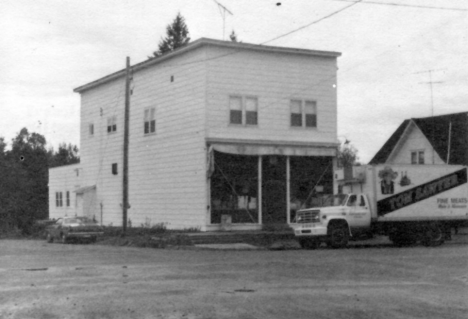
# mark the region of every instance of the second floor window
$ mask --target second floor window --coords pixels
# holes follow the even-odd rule
[[[117,128],[116,120],[116,116],[112,116],[107,119],[107,132],[109,133],[116,132]]]
[[[144,111],[144,134],[148,134],[156,132],[155,131],[155,108],[146,108]]]
[[[316,128],[317,126],[317,107],[315,101],[291,100],[290,103],[290,123],[291,127],[295,127]]]
[[[94,125],[95,124],[91,123],[89,125],[89,135],[92,136],[94,135]]]
[[[249,125],[258,125],[258,99],[255,97],[251,97],[231,96],[229,100],[230,116],[230,124]]]
[[[411,154],[411,164],[423,164],[425,163],[424,152],[425,151],[412,151]]]
[[[66,206],[69,207],[70,205],[70,193],[68,190],[66,193]]]

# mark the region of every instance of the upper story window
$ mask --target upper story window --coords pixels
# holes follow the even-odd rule
[[[316,128],[317,126],[317,106],[315,101],[303,100],[290,100],[290,112],[291,116],[290,119],[290,123],[291,127],[295,127]]]
[[[94,125],[95,124],[91,123],[89,125],[89,136],[93,136],[94,134]]]
[[[249,125],[258,125],[258,98],[252,97],[230,96],[229,102],[230,114],[230,124]]]
[[[70,205],[70,193],[68,190],[66,193],[66,206],[69,207]]]
[[[412,151],[411,154],[411,164],[425,164],[425,160],[424,151]]]
[[[155,132],[155,108],[146,108],[144,111],[144,134],[156,133]]]
[[[109,133],[116,132],[117,128],[116,120],[116,116],[112,116],[107,119],[107,132]]]

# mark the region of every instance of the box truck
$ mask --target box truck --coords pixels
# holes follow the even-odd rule
[[[314,207],[299,210],[292,224],[296,238],[303,248],[316,248],[322,241],[334,248],[346,247],[350,238],[371,237],[375,234],[386,235],[396,245],[400,246],[413,244],[419,242],[427,246],[441,245],[445,240],[450,238],[451,229],[467,222],[468,218],[468,196],[467,167],[454,165],[369,165],[349,167],[342,170],[335,170],[334,177],[337,188],[337,194],[323,197],[321,203]]]

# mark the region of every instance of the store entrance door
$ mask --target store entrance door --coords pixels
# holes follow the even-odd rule
[[[264,156],[262,160],[262,224],[283,224],[287,223],[286,181],[286,156]]]

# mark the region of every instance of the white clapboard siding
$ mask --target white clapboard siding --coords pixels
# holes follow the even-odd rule
[[[55,219],[67,216],[74,216],[76,213],[76,194],[74,190],[80,187],[81,180],[81,176],[77,174],[77,169],[79,173],[80,164],[73,164],[49,169],[49,182],[48,186],[49,192],[49,218]],[[56,200],[56,192],[62,192],[62,200],[63,206],[57,207]],[[67,206],[66,194],[68,190],[70,197],[69,206]]]
[[[334,86],[336,82],[336,58],[315,56],[241,50],[229,55],[230,51],[224,48],[212,48],[209,52],[209,57],[224,55],[223,59],[213,59],[208,62],[208,85],[207,89],[208,125],[207,136],[215,138],[228,138],[266,140],[274,140],[302,142],[336,142],[337,123],[336,90]],[[258,127],[241,127],[229,124],[229,95],[254,96],[258,98]],[[318,127],[314,129],[290,128],[290,108],[289,103],[290,99],[312,100],[317,101]]]
[[[205,133],[204,129],[205,77],[204,63],[191,63],[205,58],[204,50],[198,49],[161,64],[157,64],[134,73],[133,77],[130,116],[129,173],[129,204],[128,217],[133,225],[165,223],[168,228],[203,227],[206,223],[205,216],[206,212]],[[119,79],[93,88],[82,93],[82,163],[87,170],[86,181],[89,185],[97,185],[98,199],[103,209],[103,224],[122,225],[122,190],[124,106],[124,78]],[[156,134],[144,135],[144,108],[156,108]],[[107,117],[117,114],[117,132],[107,134]],[[94,136],[90,137],[88,133],[88,125],[92,122],[96,123]],[[111,175],[111,163],[118,163],[118,175]],[[103,117],[99,116],[103,108]]]

